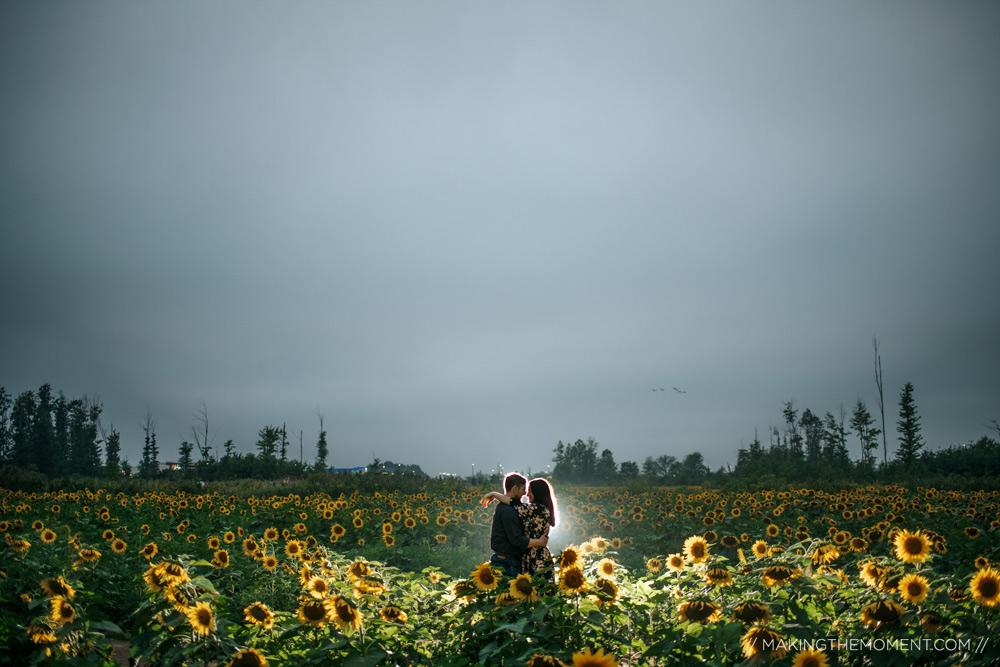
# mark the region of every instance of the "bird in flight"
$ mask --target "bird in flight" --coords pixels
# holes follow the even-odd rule
[[[677,387],[673,387],[674,391],[678,393],[686,394],[687,392],[683,390],[678,389]]]

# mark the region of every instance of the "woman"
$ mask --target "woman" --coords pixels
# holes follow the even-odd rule
[[[524,534],[530,539],[539,538],[547,534],[550,528],[556,526],[556,502],[554,493],[548,481],[543,478],[535,478],[528,483],[527,490],[528,503],[520,503],[516,507],[524,528]],[[538,574],[550,580],[554,580],[552,555],[546,546],[528,547],[522,556],[522,573]],[[492,492],[485,495],[482,502],[487,504],[494,499],[509,505],[511,501],[506,495],[496,492]]]

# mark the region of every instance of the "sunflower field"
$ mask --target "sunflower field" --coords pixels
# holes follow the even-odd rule
[[[709,489],[559,487],[559,521],[549,540],[555,563],[551,576],[506,577],[488,565],[489,512],[477,506],[484,490],[444,491],[430,484],[420,492],[254,495],[157,491],[137,494],[92,490],[29,493],[0,490],[0,644],[0,664],[283,665],[586,666],[715,664],[835,665],[984,665],[1000,663],[1000,499],[996,491],[958,492],[928,488],[870,487],[831,492],[806,488],[752,493]]]

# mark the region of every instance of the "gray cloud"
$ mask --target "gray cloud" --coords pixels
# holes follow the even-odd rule
[[[363,464],[373,455],[461,473],[471,464],[543,468],[556,441],[593,435],[623,460],[700,450],[714,467],[734,460],[737,446],[778,420],[785,399],[820,413],[873,396],[871,335],[880,335],[889,398],[912,379],[927,441],[936,447],[977,438],[997,415],[997,270],[1000,78],[994,38],[1000,12],[989,4],[838,5],[529,3],[493,7],[458,4],[96,3],[3,5],[0,23],[0,210],[4,220],[2,382],[14,393],[48,382],[72,395],[98,391],[133,460],[139,457],[139,423],[147,408],[157,416],[164,451],[187,436],[203,397],[224,439],[248,451],[263,424],[286,422],[302,433],[308,458],[324,413],[338,464]],[[649,391],[678,385],[688,394]]]

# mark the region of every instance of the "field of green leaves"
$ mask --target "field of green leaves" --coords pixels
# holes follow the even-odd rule
[[[125,494],[98,489],[37,494],[0,490],[0,645],[0,664],[113,664],[111,642],[127,642],[133,664],[304,665],[565,665],[581,666],[722,664],[832,665],[995,664],[1000,660],[1000,499],[996,492],[961,493],[923,488],[873,487],[834,492],[803,489],[747,493],[701,489],[559,488],[559,520],[550,542],[556,565],[555,578],[505,577],[487,565],[490,512],[477,506],[482,490],[447,491],[430,484],[423,492],[283,495],[164,492]]]

